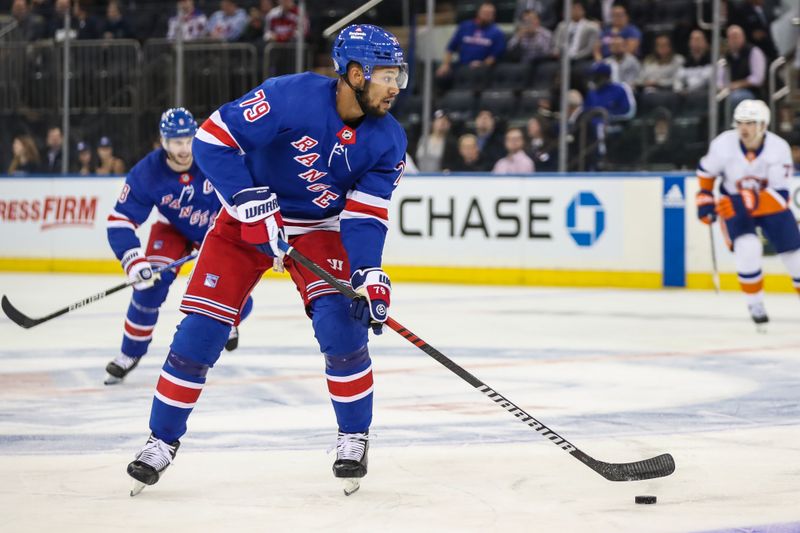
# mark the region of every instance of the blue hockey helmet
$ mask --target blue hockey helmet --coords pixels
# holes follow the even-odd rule
[[[161,136],[165,139],[183,137],[193,137],[198,129],[198,125],[192,114],[186,109],[182,107],[170,108],[163,113],[160,120],[159,128]]]
[[[397,81],[398,88],[402,89],[406,88],[408,79],[408,66],[404,59],[403,50],[395,36],[379,27],[367,24],[356,24],[344,28],[333,42],[332,56],[335,70],[338,75],[345,76],[349,62],[356,62],[362,67],[365,79],[370,80],[374,69],[378,67],[398,67],[400,72]]]

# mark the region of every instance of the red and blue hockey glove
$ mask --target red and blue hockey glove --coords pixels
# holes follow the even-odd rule
[[[134,290],[144,290],[152,287],[155,282],[158,278],[153,272],[152,265],[150,264],[141,248],[132,248],[124,253],[121,262],[122,267],[126,273],[130,282],[135,282],[133,286]]]
[[[387,274],[380,268],[357,269],[351,276],[351,286],[360,296],[351,302],[350,315],[366,327],[372,327],[374,334],[382,334],[382,327],[388,318],[388,310],[390,305],[391,283]]]
[[[716,220],[715,205],[713,194],[710,190],[702,189],[696,194],[697,217],[698,215],[699,220],[706,224],[711,224]]]
[[[270,191],[269,187],[255,187],[240,190],[233,197],[237,212],[237,217],[241,224],[241,237],[243,241],[253,245],[262,252],[274,258],[282,258],[285,254],[278,246],[278,239],[286,240],[279,206],[276,195]]]

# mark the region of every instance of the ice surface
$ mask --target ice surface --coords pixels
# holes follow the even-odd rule
[[[768,335],[758,334],[749,319],[742,295],[732,293],[447,286],[395,283],[392,314],[401,323],[592,456],[603,461],[632,461],[670,451],[677,462],[676,474],[664,479],[629,483],[608,482],[507,413],[391,330],[371,340],[375,380],[375,411],[369,473],[358,493],[346,498],[330,470],[336,429],[323,374],[323,361],[292,283],[267,279],[256,288],[254,314],[242,325],[240,349],[224,355],[212,371],[174,464],[160,482],[132,499],[125,466],[145,441],[153,388],[180,313],[176,310],[185,278],[180,278],[165,304],[150,353],[123,385],[103,387],[104,366],[117,352],[128,295],[118,294],[27,331],[0,317],[0,531],[106,532],[309,531],[496,531],[687,532],[783,523],[782,533],[800,529],[800,302],[793,295],[766,295],[771,321]],[[117,277],[1,274],[0,289],[22,311],[36,318],[119,282]],[[657,505],[634,505],[636,494],[657,494]]]

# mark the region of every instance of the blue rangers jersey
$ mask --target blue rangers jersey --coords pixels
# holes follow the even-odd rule
[[[119,260],[127,250],[141,246],[135,232],[136,228],[148,218],[154,206],[159,210],[159,220],[167,221],[192,243],[200,244],[221,206],[211,183],[195,162],[187,172],[176,172],[167,165],[165,149],[158,148],[146,156],[130,170],[118,200],[107,221],[107,237],[115,254]]]
[[[339,230],[352,269],[380,266],[388,223],[388,210],[390,198],[404,171],[407,142],[404,130],[390,114],[380,117],[366,116],[355,129],[344,124],[336,110],[336,80],[311,73],[270,78],[247,94],[215,111],[197,132],[193,146],[193,153],[199,165],[208,176],[229,213],[236,219],[236,211],[232,206],[232,196],[244,188],[267,185],[277,196],[288,237],[316,230]]]

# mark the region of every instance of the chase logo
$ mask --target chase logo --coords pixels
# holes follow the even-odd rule
[[[605,213],[602,205],[593,192],[579,192],[572,200],[567,208],[566,224],[570,235],[579,247],[591,247],[603,233],[605,225]]]

